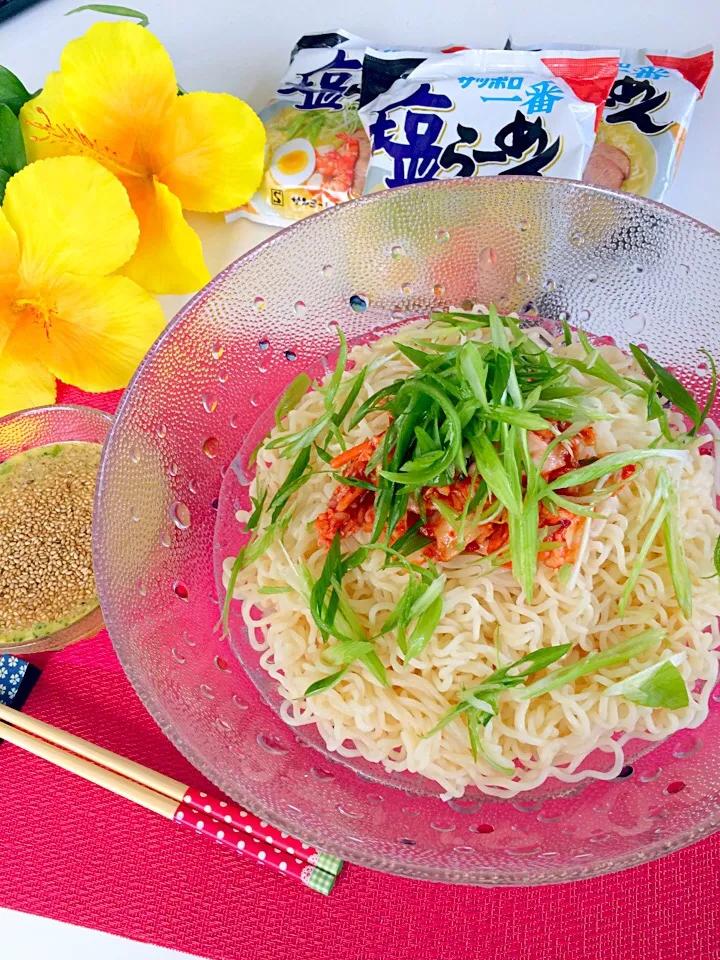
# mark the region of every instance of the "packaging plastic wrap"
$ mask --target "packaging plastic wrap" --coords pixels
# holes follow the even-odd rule
[[[399,71],[401,75],[385,90],[360,107],[360,117],[370,140],[371,152],[364,193],[433,179],[500,174],[548,175],[580,179],[591,151],[603,106],[618,72],[618,51],[600,50],[587,53],[572,51],[464,50],[456,53],[431,55],[418,64]],[[384,62],[383,76],[392,76],[393,64],[413,57],[405,51],[391,52],[368,50],[362,88],[372,89],[375,82],[371,72]]]

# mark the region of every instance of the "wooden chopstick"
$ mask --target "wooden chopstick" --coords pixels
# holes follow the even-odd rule
[[[97,765],[79,756],[61,749],[53,744],[35,737],[19,729],[4,722],[0,722],[0,738],[9,742],[49,762],[129,800],[168,819],[173,819],[177,804],[173,799]]]
[[[16,710],[0,704],[0,738],[166,818],[205,834],[226,845],[295,878],[316,891],[329,895],[342,866],[342,861],[322,853],[278,831],[249,812],[228,802],[217,799],[139,764]]]
[[[185,803],[199,813],[208,814],[284,851],[292,857],[296,857],[316,866],[335,877],[339,875],[344,861],[320,851],[274,828],[248,811],[231,803],[220,800],[194,788],[28,715],[0,704],[0,720],[45,740],[148,788],[173,799],[177,803]]]
[[[188,787],[180,782],[69,733],[5,705],[0,704],[0,719],[11,725],[43,739],[120,775],[141,784],[178,802],[182,801]]]

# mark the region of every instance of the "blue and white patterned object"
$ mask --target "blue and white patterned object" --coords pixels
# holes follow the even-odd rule
[[[17,657],[5,654],[0,656],[0,703],[20,709],[36,680],[39,675],[39,670],[27,662]]]

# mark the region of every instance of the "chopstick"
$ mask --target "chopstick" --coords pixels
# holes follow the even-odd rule
[[[0,705],[0,737],[37,756],[181,825],[207,835],[219,842],[300,881],[312,889],[325,894],[330,894],[342,864],[337,858],[321,853],[281,833],[249,812],[228,802],[217,799],[30,716]],[[331,870],[323,868],[327,862]]]

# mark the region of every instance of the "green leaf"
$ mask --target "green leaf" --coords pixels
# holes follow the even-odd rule
[[[420,615],[410,636],[405,657],[405,662],[420,655],[427,645],[439,623],[443,612],[443,597],[438,595]],[[416,606],[424,599],[424,595],[416,602]],[[408,618],[412,620],[412,609]]]
[[[6,105],[12,112],[17,117],[22,106],[34,96],[25,87],[18,77],[5,67],[0,65],[0,104]]]
[[[630,349],[634,358],[650,381],[657,379],[660,391],[673,405],[690,419],[694,425],[691,435],[696,431],[701,422],[701,413],[695,400],[682,384],[668,371],[654,360],[636,345],[631,344]]]
[[[65,14],[65,16],[75,13],[85,11],[91,11],[121,17],[136,19],[141,27],[147,27],[149,24],[149,18],[142,12],[128,7],[109,4],[87,4],[72,9]]]
[[[403,535],[396,540],[393,546],[396,551],[405,556],[410,556],[424,547],[433,542],[434,538],[426,536],[419,531],[423,524],[423,520],[418,520],[415,524],[408,529]]]
[[[684,680],[676,664],[685,659],[685,654],[681,653],[647,668],[611,685],[603,692],[603,696],[612,696],[621,695],[632,702],[644,706],[656,708],[681,709],[689,705],[689,694]]]
[[[625,466],[638,463],[646,459],[663,458],[680,461],[686,461],[688,456],[687,451],[668,448],[653,448],[609,454],[588,465],[569,472],[549,482],[548,486],[552,489],[578,486],[615,472]]]
[[[475,433],[468,438],[478,471],[492,493],[503,505],[507,509],[509,514],[519,515],[522,509],[522,505],[512,487],[507,473],[501,462],[497,452],[482,428],[478,428]]]
[[[603,651],[588,654],[574,664],[552,672],[547,676],[525,688],[518,694],[518,699],[527,700],[555,690],[583,676],[626,662],[644,652],[664,639],[665,630],[653,628],[644,631]]]
[[[482,407],[487,409],[488,405],[486,386],[488,367],[480,352],[476,343],[469,341],[461,347],[458,357],[460,369],[475,397]]]
[[[504,668],[496,670],[479,686],[462,694],[460,700],[439,722],[433,729],[423,735],[422,739],[429,738],[449,724],[456,717],[473,707],[473,701],[491,707],[492,714],[488,714],[488,721],[497,710],[497,698],[505,690],[522,684],[527,677],[545,668],[565,656],[572,647],[570,643],[538,649],[528,654]]]
[[[711,367],[711,373],[712,377],[711,384],[711,388],[705,405],[701,413],[699,423],[697,429],[705,422],[711,411],[717,393],[718,383],[718,373],[714,359],[707,350],[701,348],[700,352],[707,357]]]
[[[385,669],[376,652],[373,650],[360,656],[360,660],[368,669],[372,674],[384,687],[388,687],[389,683]]]
[[[272,524],[259,536],[255,537],[242,547],[234,561],[229,578],[222,614],[223,629],[227,632],[230,606],[233,596],[234,589],[239,573],[265,552],[279,534],[284,532],[292,516],[288,513],[282,520]]]
[[[493,760],[485,748],[482,742],[478,741],[476,749],[478,757],[479,756],[494,770],[499,773],[509,776],[514,776],[516,772],[515,767],[511,765],[505,765]]]
[[[312,474],[311,470],[305,473],[310,458],[310,447],[308,446],[302,449],[292,466],[286,478],[272,499],[269,506],[272,522],[276,521],[281,511],[289,499],[299,488],[305,484]]]
[[[687,620],[692,614],[692,583],[684,548],[684,540],[679,521],[679,509],[678,498],[675,485],[668,477],[666,494],[667,508],[664,513],[663,526],[666,556],[676,597],[681,610]]]
[[[321,655],[322,660],[328,664],[334,666],[342,666],[350,664],[359,657],[369,652],[373,649],[372,644],[367,640],[345,640],[337,643],[324,649]]]
[[[267,490],[264,490],[260,496],[256,498],[252,497],[250,498],[253,505],[253,510],[245,525],[247,531],[252,531],[257,527],[261,519],[267,494]]]
[[[26,165],[26,156],[24,143],[18,119],[7,105],[3,103],[0,107],[0,171],[6,178],[3,187],[3,192],[8,179]]]
[[[298,375],[288,386],[281,396],[275,410],[275,422],[279,430],[282,425],[282,420],[290,411],[294,410],[311,385],[311,380],[308,374],[304,372]]]
[[[0,205],[1,207],[4,197],[5,189],[9,180],[11,175],[5,171],[0,168]]]
[[[338,683],[341,678],[348,672],[349,665],[339,671],[319,680],[308,686],[303,695],[305,697],[310,697],[324,690],[329,689]]]

